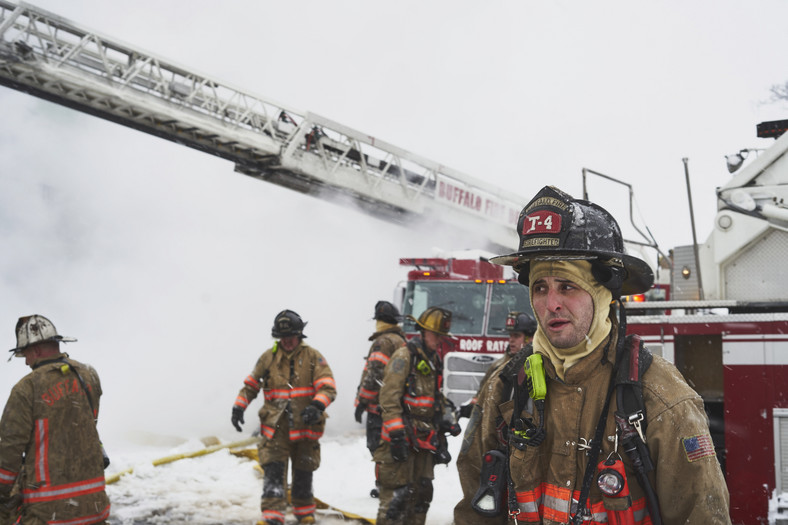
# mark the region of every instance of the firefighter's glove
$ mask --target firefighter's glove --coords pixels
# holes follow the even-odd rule
[[[474,403],[468,403],[460,406],[458,417],[461,418],[470,418],[474,405]]]
[[[241,407],[233,406],[232,413],[231,422],[238,432],[242,432],[242,428],[241,425],[245,423],[243,415],[244,415],[244,411]]]
[[[367,406],[364,404],[360,403],[356,406],[355,410],[355,414],[354,415],[356,422],[361,423],[362,423],[362,418],[363,414],[366,410]]]
[[[301,414],[301,418],[305,424],[312,425],[319,423],[322,419],[323,411],[325,407],[317,401],[312,401],[304,410]]]
[[[409,448],[404,430],[396,430],[390,434],[390,449],[392,458],[397,462],[403,462],[407,460],[409,452],[408,448]]]
[[[461,428],[459,424],[449,420],[444,419],[439,422],[439,432],[445,434],[449,434],[456,437],[462,432]]]

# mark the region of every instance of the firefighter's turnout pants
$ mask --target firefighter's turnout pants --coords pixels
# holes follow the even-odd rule
[[[380,482],[380,501],[379,510],[376,521],[376,525],[425,525],[426,515],[433,497],[433,479],[434,455],[428,451],[410,449],[407,460],[402,462],[393,461],[389,450],[389,442],[383,440],[375,456],[390,458],[385,461],[377,463],[377,477]]]
[[[311,439],[304,439],[297,441],[290,441],[288,425],[284,420],[271,439],[264,438],[258,446],[259,461],[264,474],[261,507],[263,520],[268,523],[283,524],[287,502],[285,484],[288,465],[288,459],[292,464],[292,483],[291,497],[294,515],[299,519],[315,513],[316,507],[312,489],[313,472],[319,467],[321,459],[319,441]]]

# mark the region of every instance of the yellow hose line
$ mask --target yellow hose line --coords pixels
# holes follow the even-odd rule
[[[230,448],[241,448],[258,442],[260,437],[251,437],[245,439],[229,443],[210,446],[197,451],[172,455],[157,459],[151,462],[153,466],[157,466],[174,462],[183,459],[197,457],[213,453],[219,450]],[[129,468],[116,473],[110,476],[106,477],[106,484],[111,484],[116,482],[124,475],[133,473],[134,468]]]

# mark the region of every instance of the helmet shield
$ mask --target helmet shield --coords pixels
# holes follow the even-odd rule
[[[506,321],[506,330],[509,332],[520,332],[532,337],[535,333],[537,328],[537,323],[535,319],[527,313],[517,312],[512,312],[508,314]]]
[[[52,322],[45,317],[40,315],[29,315],[31,316],[20,317],[15,328],[17,347],[10,350],[16,356],[21,356],[23,351],[28,348],[37,344],[45,342],[76,342],[77,338],[65,337],[58,334]]]
[[[451,327],[452,312],[443,308],[435,307],[429,307],[416,319],[409,315],[407,318],[415,322],[421,329],[428,330],[446,336],[450,336],[449,331]]]
[[[402,321],[402,317],[398,309],[391,302],[385,301],[378,301],[375,306],[374,311],[373,319],[392,324],[396,324]]]
[[[289,310],[284,310],[276,315],[272,330],[272,337],[279,338],[292,336],[307,337],[303,334],[303,330],[306,324],[296,312]]]
[[[623,239],[618,223],[607,210],[589,201],[579,200],[552,186],[545,186],[521,211],[517,225],[517,230],[520,240],[518,252],[492,258],[491,262],[512,267],[521,274],[520,281],[526,284],[531,260],[578,260],[599,261],[605,272],[615,272],[620,286],[620,293],[626,295],[645,292],[653,283],[653,271],[642,259],[625,254]]]

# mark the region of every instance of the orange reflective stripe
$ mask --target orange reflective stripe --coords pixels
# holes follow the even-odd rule
[[[275,429],[271,427],[267,426],[261,424],[261,434],[265,436],[266,438],[271,439],[272,439],[275,433]]]
[[[315,388],[311,387],[305,387],[293,388],[290,392],[290,398],[303,397],[312,397],[315,393]]]
[[[104,522],[109,517],[110,509],[109,504],[103,511],[97,514],[64,520],[47,521],[48,525],[87,525]]]
[[[244,384],[252,388],[256,391],[260,391],[260,387],[259,383],[256,378],[255,378],[251,375],[250,375],[244,380]]]
[[[530,491],[517,492],[518,507],[520,512],[517,517],[517,522],[527,523],[540,522],[544,519],[557,522],[566,523],[571,517],[569,511],[572,505],[577,505],[581,492],[546,483],[542,484]],[[645,497],[634,501],[632,505],[635,521],[635,525],[652,525],[652,521],[648,515]],[[591,518],[585,521],[584,524],[593,525],[604,525],[608,523],[607,513],[603,502],[600,501],[590,506]]]
[[[377,361],[385,365],[390,361],[390,357],[385,354],[381,352],[375,352],[371,353],[367,361]]]
[[[315,513],[316,511],[316,504],[310,505],[297,507],[293,506],[293,514],[297,516],[303,516]]]
[[[289,432],[289,437],[290,441],[314,440],[318,440],[322,436],[323,432],[314,431],[310,429],[291,429]]]
[[[318,401],[324,405],[324,407],[328,407],[331,402],[330,398],[327,395],[320,393],[313,398],[316,401]]]
[[[68,484],[50,486],[44,486],[37,489],[23,489],[23,498],[25,503],[36,503],[54,501],[104,491],[105,483],[104,476],[92,479]]]
[[[325,386],[330,386],[336,389],[336,384],[334,378],[329,376],[328,376],[317,379],[313,383],[313,385],[316,390],[321,388]]]
[[[48,461],[49,436],[48,427],[48,419],[37,419],[35,425],[35,476],[36,482],[50,484]]]
[[[423,396],[415,397],[407,395],[403,398],[406,405],[416,407],[429,407],[433,406],[435,401],[433,396]]]
[[[236,399],[234,405],[240,407],[245,410],[248,406],[249,402],[244,397],[239,395]]]
[[[12,485],[17,477],[18,473],[9,471],[4,469],[0,468],[0,485]]]
[[[269,521],[273,521],[284,524],[284,513],[280,511],[270,510],[262,510],[262,518],[263,522]]]
[[[361,387],[359,390],[359,397],[360,397],[367,400],[371,400],[375,399],[378,395],[378,392],[365,389],[365,388]]]

